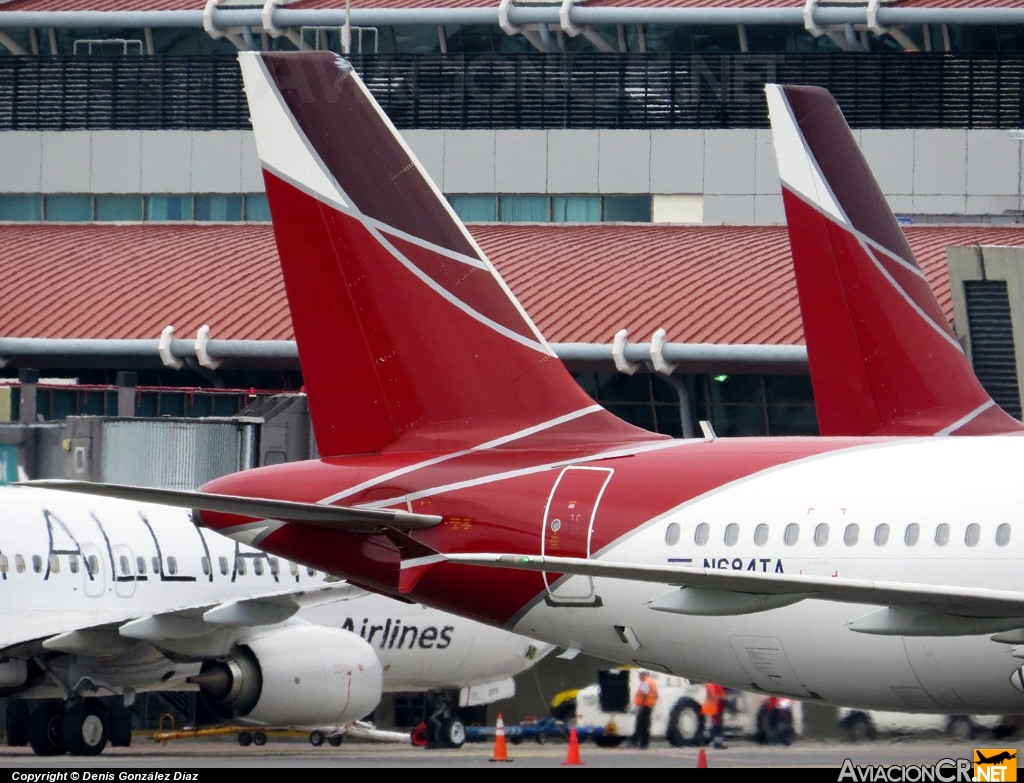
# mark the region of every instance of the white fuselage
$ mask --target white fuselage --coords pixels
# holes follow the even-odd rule
[[[948,589],[953,602],[957,587],[1017,591],[1021,583],[1023,532],[1017,518],[1022,509],[1020,466],[1024,464],[1024,439],[1012,437],[910,439],[829,453],[757,473],[682,504],[596,554],[597,559],[626,562],[918,583]],[[654,611],[644,604],[679,588],[662,584],[575,576],[556,587],[566,595],[595,593],[601,606],[575,609],[535,602],[514,626],[516,631],[557,642],[573,638],[592,655],[622,660],[624,645],[613,626],[632,628],[636,640],[628,654],[635,663],[748,689],[753,687],[836,704],[938,712],[1019,712],[1024,706],[1024,695],[1010,684],[1011,674],[1021,665],[1015,645],[993,641],[990,633],[961,636],[876,635],[852,631],[849,623],[885,609],[881,606],[809,599],[765,612],[705,617]]]

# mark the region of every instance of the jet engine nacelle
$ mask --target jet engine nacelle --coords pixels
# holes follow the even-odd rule
[[[376,708],[382,696],[383,678],[382,664],[371,646],[357,635],[340,629],[298,625],[252,634],[237,642],[227,659],[207,661],[190,681],[199,686],[204,702],[221,717],[261,725],[334,725],[364,718]]]

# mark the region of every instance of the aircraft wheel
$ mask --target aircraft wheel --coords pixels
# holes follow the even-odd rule
[[[454,748],[460,748],[466,742],[466,730],[462,721],[456,718],[452,718],[444,724],[444,739],[447,745]]]
[[[667,726],[666,737],[670,744],[675,747],[690,746],[702,744],[704,729],[704,717],[701,713],[700,705],[694,699],[682,698],[674,704],[670,713]]]
[[[264,746],[267,741],[267,735],[262,732],[255,732],[253,736],[253,741],[255,745],[260,746]]]
[[[342,744],[343,740],[343,736],[340,734],[337,734],[328,736],[328,743],[334,747],[338,747]]]
[[[849,716],[845,723],[845,728],[847,735],[850,740],[856,742],[875,740],[876,730],[869,716],[861,712],[856,712]]]
[[[43,756],[64,755],[67,751],[63,733],[64,703],[57,700],[45,700],[31,713],[28,731],[29,743],[36,754]]]
[[[238,736],[238,742],[240,746],[245,747],[250,746],[253,742],[253,736],[248,732],[241,732]]]
[[[105,707],[95,699],[84,699],[69,706],[65,712],[62,731],[65,744],[69,753],[78,756],[98,756],[104,750],[108,739],[107,719]]]
[[[108,723],[109,741],[112,746],[119,747],[130,747],[132,738],[132,710],[125,706],[121,698],[114,698],[110,705],[108,715]]]
[[[6,733],[8,746],[21,747],[28,745],[29,741],[29,725],[30,713],[27,701],[22,699],[8,698],[6,706]]]
[[[975,734],[975,727],[969,716],[961,715],[956,715],[949,718],[947,725],[947,733],[954,739],[960,741],[966,741],[974,738]]]
[[[315,730],[310,733],[309,738],[310,742],[314,747],[318,747],[322,746],[325,740],[325,736],[323,732],[319,730]]]

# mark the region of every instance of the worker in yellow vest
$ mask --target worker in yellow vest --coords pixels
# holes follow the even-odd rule
[[[646,749],[650,741],[650,729],[652,712],[658,698],[658,691],[656,683],[647,671],[640,671],[639,676],[639,682],[633,697],[634,710],[636,715],[635,728],[629,743],[631,746]]]

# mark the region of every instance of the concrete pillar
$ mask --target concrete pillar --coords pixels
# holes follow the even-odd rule
[[[117,372],[116,381],[118,389],[118,398],[117,413],[118,417],[134,417],[135,411],[135,403],[137,380],[137,373],[128,371]]]
[[[37,418],[37,387],[39,376],[38,370],[24,368],[19,370],[20,396],[20,406],[19,423],[34,423]]]

